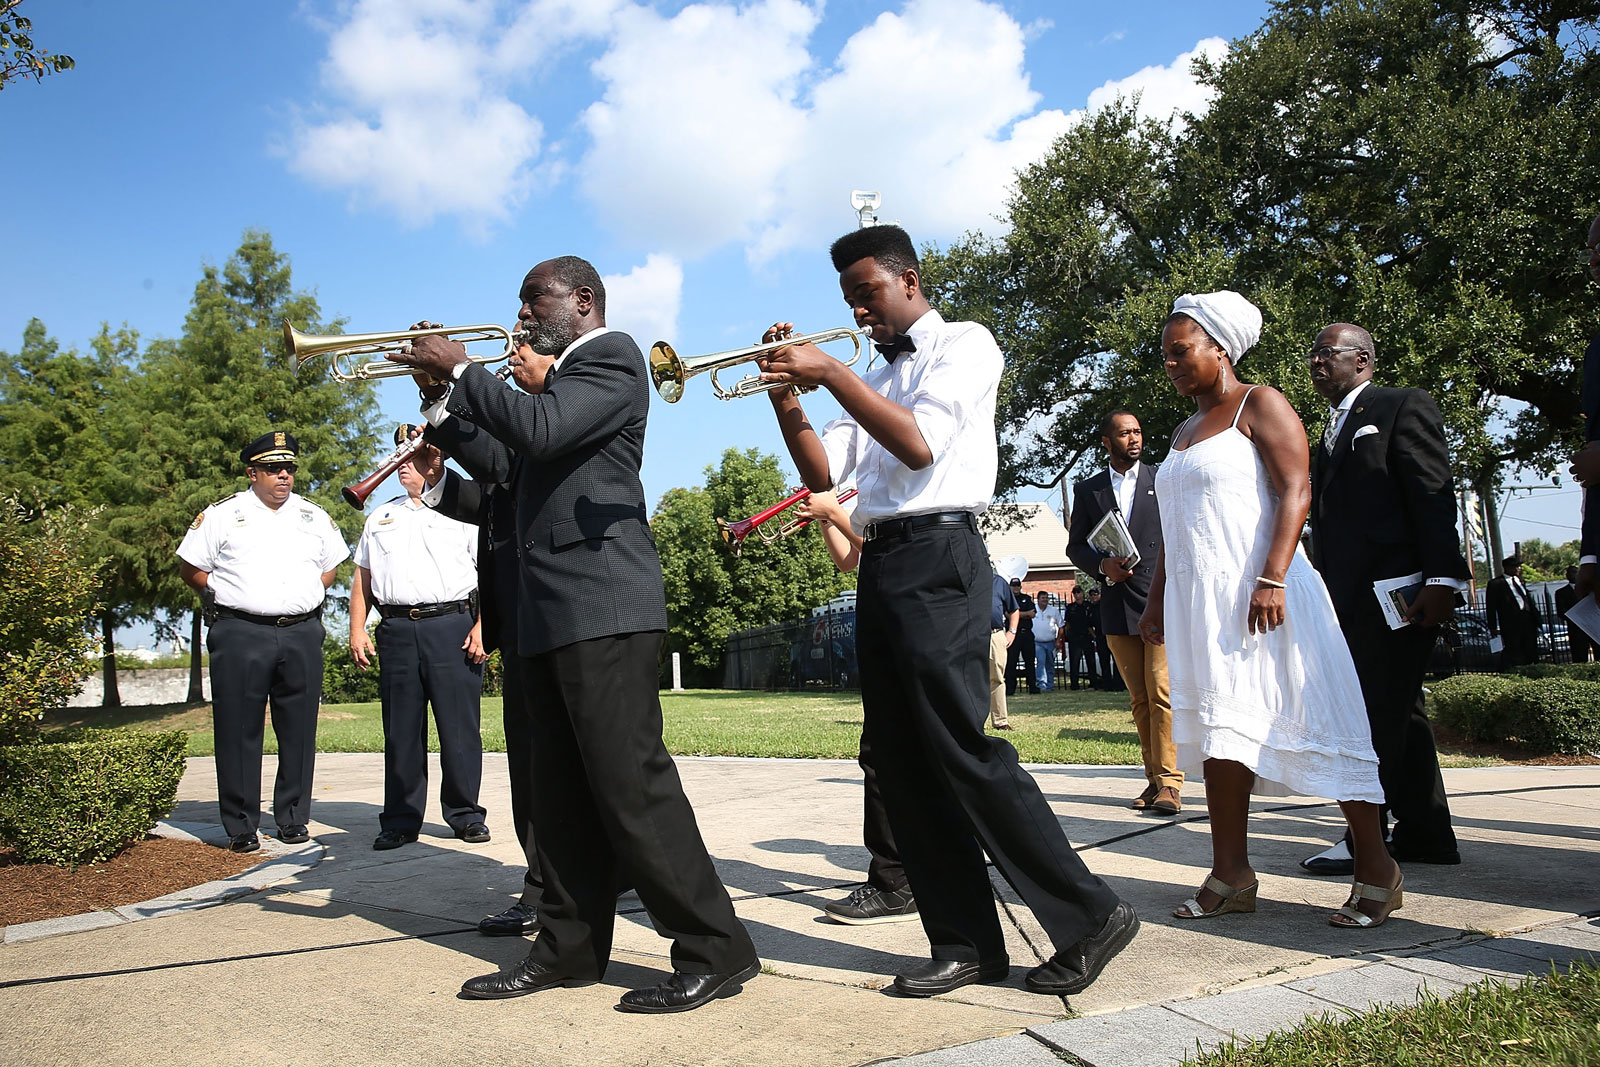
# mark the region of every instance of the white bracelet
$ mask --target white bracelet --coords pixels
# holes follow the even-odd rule
[[[1286,589],[1285,583],[1267,578],[1263,576],[1257,576],[1256,583],[1277,589]]]

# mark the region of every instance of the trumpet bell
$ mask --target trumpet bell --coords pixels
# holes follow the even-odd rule
[[[659,341],[652,345],[649,356],[649,364],[653,383],[662,399],[669,403],[676,403],[683,394],[687,376],[682,362],[671,345],[664,341]],[[728,535],[724,530],[725,541]]]

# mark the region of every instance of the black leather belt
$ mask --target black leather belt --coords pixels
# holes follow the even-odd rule
[[[972,512],[954,511],[916,515],[903,518],[867,523],[864,532],[864,539],[869,541],[891,536],[906,536],[916,530],[931,526],[952,525],[963,525],[976,532],[976,521]]]
[[[386,619],[393,618],[407,618],[413,620],[418,620],[456,613],[466,612],[470,610],[470,599],[448,602],[407,606],[403,605],[380,605],[378,609],[381,616]]]
[[[311,611],[299,614],[278,616],[274,615],[261,615],[245,612],[217,604],[215,611],[219,617],[236,619],[260,625],[284,627],[319,617],[323,611],[321,605]]]

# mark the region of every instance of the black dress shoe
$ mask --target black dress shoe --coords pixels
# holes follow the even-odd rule
[[[967,961],[933,960],[894,978],[893,989],[902,995],[916,997],[928,997],[944,994],[973,983],[1001,981],[1008,976],[1010,967],[1008,957],[1003,956],[987,961]]]
[[[228,847],[230,851],[237,853],[246,853],[258,850],[260,845],[257,835],[253,832],[234,835],[230,838]]]
[[[1305,870],[1315,875],[1331,877],[1350,877],[1354,871],[1354,860],[1348,842],[1342,839],[1324,851],[1301,861],[1299,865]]]
[[[1099,931],[1070,948],[1057,953],[1052,959],[1029,972],[1025,980],[1026,988],[1035,993],[1063,996],[1079,993],[1093,983],[1103,970],[1108,961],[1129,944],[1139,929],[1140,922],[1133,908],[1126,901],[1120,903]]]
[[[418,841],[418,832],[406,832],[389,829],[384,829],[373,842],[373,848],[380,851],[396,849],[407,843]]]
[[[518,902],[501,913],[481,918],[476,927],[480,933],[491,936],[519,936],[535,933],[539,927],[535,906]]]
[[[559,986],[574,987],[594,984],[592,980],[572,979],[553,971],[529,957],[510,968],[467,980],[461,988],[461,995],[474,999],[505,999],[524,995]]]
[[[633,990],[623,994],[617,1006],[620,1011],[634,1013],[665,1014],[692,1010],[712,1000],[735,995],[742,990],[742,983],[760,973],[761,964],[758,958],[737,971],[711,974],[693,974],[677,971],[668,979],[659,985]]]
[[[474,822],[461,829],[455,831],[455,837],[472,844],[485,843],[491,840],[490,832],[485,823],[479,822]]]
[[[295,844],[306,843],[309,839],[309,834],[306,826],[298,824],[279,828],[279,840],[286,844]]]

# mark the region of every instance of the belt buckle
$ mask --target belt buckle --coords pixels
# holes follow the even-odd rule
[[[292,624],[293,620],[291,618],[284,616],[279,616],[274,621],[274,626],[281,628]]]
[[[421,609],[413,606],[407,613],[408,618],[413,621],[420,621],[421,615]]]
[[[879,534],[879,522],[870,522],[863,528],[864,540],[875,540]]]

